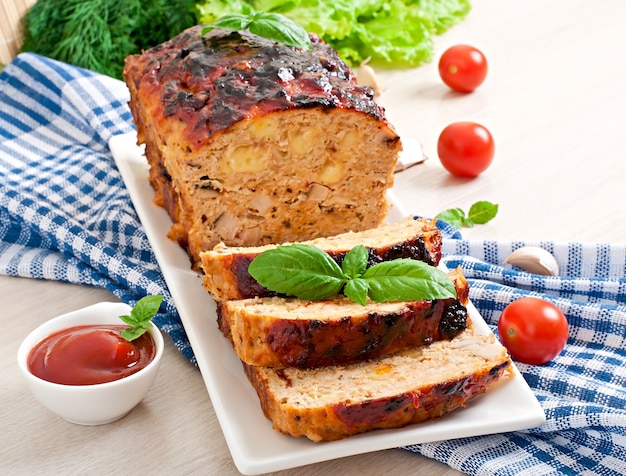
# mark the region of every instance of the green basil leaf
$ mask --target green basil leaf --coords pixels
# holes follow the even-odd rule
[[[312,49],[310,38],[308,34],[304,28],[294,21],[280,14],[273,14],[262,12],[258,12],[254,16],[249,29],[254,34],[280,42],[290,46],[308,50]]]
[[[120,335],[126,340],[131,341],[145,333],[152,325],[151,320],[157,313],[163,300],[163,295],[155,295],[151,296],[145,296],[137,301],[131,311],[131,315],[120,315],[119,318],[130,327],[121,331]]]
[[[220,17],[211,24],[205,27],[202,31],[202,35],[203,35],[216,28],[220,28],[235,31],[244,30],[248,29],[253,19],[253,15],[235,14],[227,14]]]
[[[152,296],[146,296],[137,301],[131,312],[131,316],[134,321],[140,324],[150,321],[158,311],[164,297],[160,295],[154,295]]]
[[[360,278],[349,280],[346,284],[343,291],[344,295],[348,297],[357,303],[362,305],[362,307],[366,305],[369,287],[367,280]]]
[[[434,217],[448,223],[453,226],[459,229],[463,227],[465,223],[465,213],[462,209],[458,208],[452,208],[439,213]]]
[[[122,315],[118,316],[124,323],[130,326],[134,326],[138,324],[138,322],[130,315]]]
[[[221,28],[234,31],[247,30],[256,35],[285,44],[289,46],[301,48],[309,51],[313,48],[311,42],[308,32],[299,24],[283,15],[272,13],[259,12],[250,14],[227,14],[220,17],[212,23],[202,29],[202,35],[207,33],[216,28]]]
[[[262,253],[253,260],[248,268],[249,274],[263,286],[270,290],[302,299],[314,301],[328,299],[341,292],[357,303],[365,306],[368,296],[375,302],[397,301],[430,300],[456,297],[455,286],[446,273],[421,261],[409,259],[398,259],[380,263],[367,269],[367,249],[361,245],[356,246],[347,253],[343,263],[343,269],[325,252],[313,246],[300,244],[281,245]]]
[[[324,300],[338,294],[345,283],[349,279],[343,272],[337,263],[325,252],[313,246],[298,244],[285,245],[263,252],[252,261],[248,269],[249,274],[260,284],[269,290],[307,300]]]
[[[468,212],[468,219],[477,224],[484,224],[488,222],[493,219],[496,215],[498,211],[498,205],[487,201],[478,201],[471,206]]]
[[[121,337],[128,341],[132,341],[136,339],[142,335],[147,331],[148,327],[139,326],[137,327],[131,327],[124,329],[120,332]]]
[[[376,302],[395,301],[430,300],[450,298],[456,297],[456,288],[446,273],[421,261],[409,259],[397,259],[392,261],[379,263],[367,269],[362,278],[368,282],[369,289],[368,294],[371,299]]]
[[[470,208],[467,215],[465,213],[462,209],[456,208],[448,209],[436,215],[435,218],[446,222],[458,229],[465,227],[472,227],[476,224],[485,224],[494,218],[498,211],[498,205],[487,201],[477,201]]]
[[[358,278],[366,271],[368,260],[368,252],[364,245],[357,245],[350,250],[346,255],[342,263],[342,269],[345,274],[352,279]]]

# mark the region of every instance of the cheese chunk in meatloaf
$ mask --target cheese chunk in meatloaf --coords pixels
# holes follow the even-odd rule
[[[440,263],[442,237],[435,220],[416,219],[408,217],[401,221],[358,232],[348,232],[328,237],[301,242],[321,249],[327,253],[340,265],[348,251],[358,245],[364,245],[368,251],[368,267],[380,262],[401,258],[408,258],[425,262],[435,267]],[[217,301],[277,295],[258,283],[248,272],[249,264],[260,254],[279,245],[267,245],[255,247],[229,247],[221,243],[211,250],[199,253],[204,271],[203,284],[205,288]]]
[[[324,367],[316,369],[273,368],[244,365],[245,372],[257,393],[265,416],[271,420],[275,429],[295,437],[304,436],[315,442],[336,440],[375,429],[395,428],[436,418],[466,405],[469,400],[485,391],[510,371],[511,361],[504,347],[498,343],[492,334],[486,336],[474,335],[469,330],[450,341],[441,341],[425,346],[411,348],[389,356],[348,365]]]
[[[155,202],[167,209],[173,221],[170,236],[188,251],[195,268],[199,269],[199,253],[221,242],[231,246],[251,246],[302,240],[377,227],[389,211],[385,192],[393,185],[393,172],[401,146],[400,138],[385,118],[383,109],[373,101],[373,89],[357,85],[354,74],[330,47],[312,34],[312,52],[290,47],[243,31],[237,32],[216,29],[202,36],[202,25],[186,30],[168,42],[126,59],[124,77],[130,91],[130,107],[136,124],[139,144],[144,144],[150,168],[149,179],[155,191]]]

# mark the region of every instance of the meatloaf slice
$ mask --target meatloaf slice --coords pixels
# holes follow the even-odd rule
[[[385,117],[383,109],[374,102],[371,88],[358,86],[352,72],[330,47],[314,36],[312,51],[289,47],[243,31],[235,32],[217,29],[202,36],[202,25],[190,28],[168,42],[126,59],[124,77],[130,91],[130,108],[137,128],[138,142],[143,145],[150,166],[149,179],[155,191],[155,202],[167,209],[173,221],[169,235],[188,251],[195,269],[199,268],[199,253],[222,242],[231,246],[250,246],[304,240],[375,227],[382,223],[388,211],[386,192],[393,184],[393,172],[401,147],[400,139]]]
[[[309,369],[257,367],[244,364],[245,372],[257,392],[263,412],[273,423],[274,428],[293,437],[304,436],[315,442],[336,440],[375,429],[395,428],[436,418],[466,405],[470,399],[484,392],[507,373],[512,364],[505,348],[496,341],[493,335],[479,336],[467,331],[451,341],[444,340],[425,346],[411,348],[389,356],[348,365]]]
[[[363,244],[369,251],[369,267],[379,262],[402,258],[409,258],[422,261],[437,267],[441,258],[441,234],[434,221],[409,217],[398,222],[359,232],[348,232],[326,238],[319,238],[302,243],[317,247],[325,251],[340,264],[348,251],[354,247]],[[217,301],[271,296],[275,294],[259,284],[248,272],[249,265],[260,253],[276,247],[278,245],[268,245],[256,247],[229,247],[221,243],[212,250],[200,253],[202,268],[204,272],[203,283],[205,288]]]
[[[230,339],[239,358],[247,364],[259,366],[276,367],[284,366],[306,368],[350,363],[387,354],[409,347],[428,344],[434,341],[451,339],[469,327],[470,321],[466,307],[469,290],[468,283],[458,268],[449,274],[457,289],[457,298],[403,302],[368,302],[364,307],[341,295],[326,301],[309,302],[292,298],[258,298],[217,302],[218,328]]]

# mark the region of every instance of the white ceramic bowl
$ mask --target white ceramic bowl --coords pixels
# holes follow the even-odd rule
[[[79,325],[104,324],[124,324],[117,316],[131,313],[131,307],[124,303],[103,302],[51,319],[34,330],[25,338],[18,350],[18,365],[32,393],[48,409],[70,422],[82,425],[100,425],[115,421],[123,417],[143,399],[155,380],[164,349],[163,337],[157,327],[153,325],[148,331],[154,340],[156,347],[156,354],[153,360],[143,369],[129,376],[110,382],[92,385],[66,385],[49,382],[33,375],[28,369],[27,360],[29,352],[40,340],[57,331]]]

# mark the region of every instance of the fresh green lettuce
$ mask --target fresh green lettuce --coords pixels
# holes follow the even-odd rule
[[[317,34],[337,50],[341,57],[352,66],[369,59],[372,64],[384,67],[414,67],[431,60],[433,52],[433,35],[440,34],[464,19],[471,7],[469,0],[403,0],[391,2],[380,0],[201,0],[197,5],[199,23],[211,23],[223,14],[236,13],[248,14],[254,11],[282,14],[301,24],[306,30]]]

